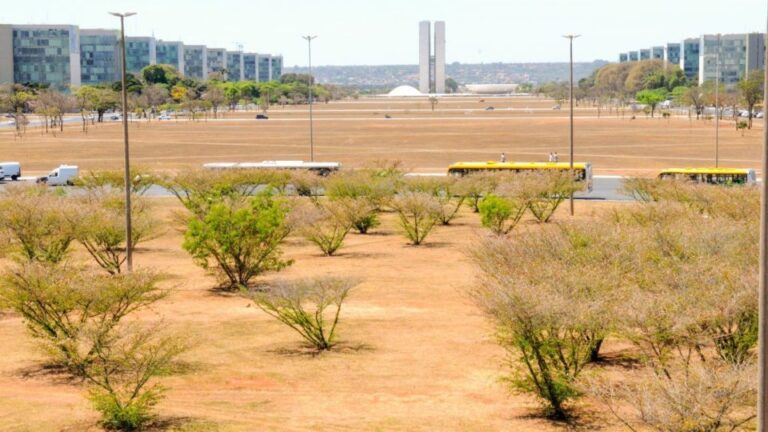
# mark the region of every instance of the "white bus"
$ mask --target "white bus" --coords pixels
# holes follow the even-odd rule
[[[315,172],[320,175],[324,176],[341,169],[341,164],[337,162],[309,162],[285,160],[287,161],[274,160],[276,161],[248,162],[231,162],[207,163],[203,165],[205,169],[222,170],[251,169],[271,170],[306,170]]]

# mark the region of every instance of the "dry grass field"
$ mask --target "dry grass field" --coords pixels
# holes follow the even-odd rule
[[[296,236],[288,239],[285,253],[296,262],[285,271],[260,278],[259,283],[317,275],[354,275],[364,280],[345,304],[340,329],[343,343],[339,351],[312,357],[302,347],[300,337],[240,297],[215,291],[216,280],[193,265],[191,258],[181,249],[182,234],[173,229],[137,250],[136,266],[161,270],[170,276],[165,284],[173,293],[140,319],[150,321],[163,319],[165,326],[188,337],[195,347],[183,358],[189,366],[185,372],[162,380],[170,390],[158,410],[176,431],[306,431],[411,431],[444,430],[479,431],[524,431],[557,430],[563,428],[538,416],[537,404],[531,397],[510,395],[501,380],[504,353],[494,342],[491,328],[466,295],[476,275],[464,252],[475,237],[483,234],[477,215],[465,210],[454,226],[438,227],[422,247],[409,246],[397,228],[393,214],[385,215],[383,226],[370,235],[351,234],[337,257],[323,257],[315,246]],[[0,316],[0,346],[4,347],[0,362],[0,431],[96,431],[97,416],[85,397],[85,387],[40,370],[44,358],[16,316]],[[609,430],[618,427],[587,400],[582,420]],[[157,213],[170,223],[171,211],[180,207],[173,198],[154,198]],[[612,204],[578,202],[577,211],[586,217]],[[532,221],[521,229],[539,229]]]
[[[432,113],[427,99],[365,99],[316,105],[314,123],[316,160],[339,161],[349,166],[358,166],[376,158],[401,159],[414,171],[442,172],[449,163],[461,160],[494,160],[504,151],[510,160],[543,161],[552,150],[558,152],[564,160],[568,147],[568,111],[551,110],[554,102],[541,98],[457,98],[442,98]],[[274,107],[269,110],[270,120],[255,121],[252,113],[223,113],[224,119],[191,122],[184,120],[132,124],[130,128],[133,161],[157,169],[178,169],[207,162],[309,159],[309,135],[307,107]],[[642,114],[632,121],[628,112],[619,115],[604,110],[598,119],[596,109],[584,107],[576,110],[576,159],[592,162],[597,173],[651,175],[660,168],[679,166],[709,166],[714,164],[715,131],[713,121],[692,121],[686,116],[666,120],[645,118]],[[81,132],[79,123],[68,123],[63,134],[44,134],[37,128],[30,128],[24,138],[16,138],[9,128],[0,129],[0,160],[19,160],[29,172],[46,171],[61,163],[77,164],[86,169],[118,167],[122,164],[122,137],[120,125],[114,122],[90,128],[87,134]],[[762,128],[758,121],[754,129],[743,134],[736,131],[732,121],[722,121],[720,133],[720,165],[756,168],[759,159]]]

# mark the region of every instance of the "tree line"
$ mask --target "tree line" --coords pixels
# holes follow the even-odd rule
[[[733,87],[721,84],[718,90],[715,81],[708,81],[700,85],[687,79],[682,70],[677,66],[658,60],[646,60],[637,62],[614,63],[606,65],[596,70],[589,76],[578,81],[578,85],[574,87],[574,98],[577,103],[588,103],[598,107],[598,116],[602,107],[613,111],[634,102],[646,105],[649,114],[653,117],[659,104],[667,100],[672,100],[679,106],[690,107],[690,113],[698,119],[704,116],[705,107],[715,106],[715,90],[719,91],[719,103],[721,110],[717,113],[722,117],[722,107],[728,107],[732,110],[733,120],[737,119],[739,106],[749,111],[746,127],[751,128],[755,109],[762,102],[763,88],[763,70],[752,70]],[[535,91],[552,98],[561,103],[569,98],[569,83],[561,82],[551,82],[539,86]]]
[[[256,106],[265,112],[273,105],[303,104],[308,102],[310,89],[316,101],[326,102],[351,96],[351,90],[332,85],[315,83],[311,76],[300,74],[283,74],[280,79],[266,82],[242,81],[235,82],[227,81],[224,72],[212,73],[207,81],[201,81],[182,76],[170,65],[152,65],[146,67],[138,74],[127,74],[128,111],[138,118],[151,119],[156,117],[162,112],[174,112],[185,111],[193,121],[203,115],[211,114],[216,118],[223,109],[233,111],[240,107]],[[0,85],[0,112],[4,112],[15,121],[17,134],[22,135],[29,123],[28,114],[40,115],[46,133],[56,128],[61,132],[64,127],[63,116],[70,113],[80,113],[82,120],[82,130],[87,131],[89,125],[102,122],[107,112],[116,112],[122,109],[120,93],[122,89],[122,83],[118,81],[110,84],[84,85],[64,92],[45,85]]]

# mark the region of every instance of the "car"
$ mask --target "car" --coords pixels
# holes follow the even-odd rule
[[[257,114],[255,118],[258,120],[266,120],[270,118],[267,115],[263,114]]]
[[[560,110],[561,108],[561,106],[559,104],[554,106],[551,108],[554,110]]]
[[[113,114],[109,116],[110,121],[111,120],[121,120],[121,116],[117,114]]]
[[[11,179],[13,181],[17,181],[21,176],[21,167],[19,162],[0,162],[0,180],[6,177]]]
[[[171,116],[167,115],[160,115],[158,118],[158,120],[170,120],[172,119]]]
[[[486,111],[493,111],[496,109],[492,106],[488,106],[490,107],[486,107],[485,110]]]
[[[762,118],[764,117],[764,113],[762,111],[757,113],[756,113],[754,117],[757,118]]]

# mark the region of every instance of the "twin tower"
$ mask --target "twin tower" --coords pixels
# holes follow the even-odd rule
[[[423,21],[419,23],[419,89],[421,93],[428,94],[440,94],[445,93],[445,82],[446,78],[445,71],[445,45],[446,41],[445,36],[445,21],[434,21],[434,45],[432,45],[432,34],[430,21]]]

